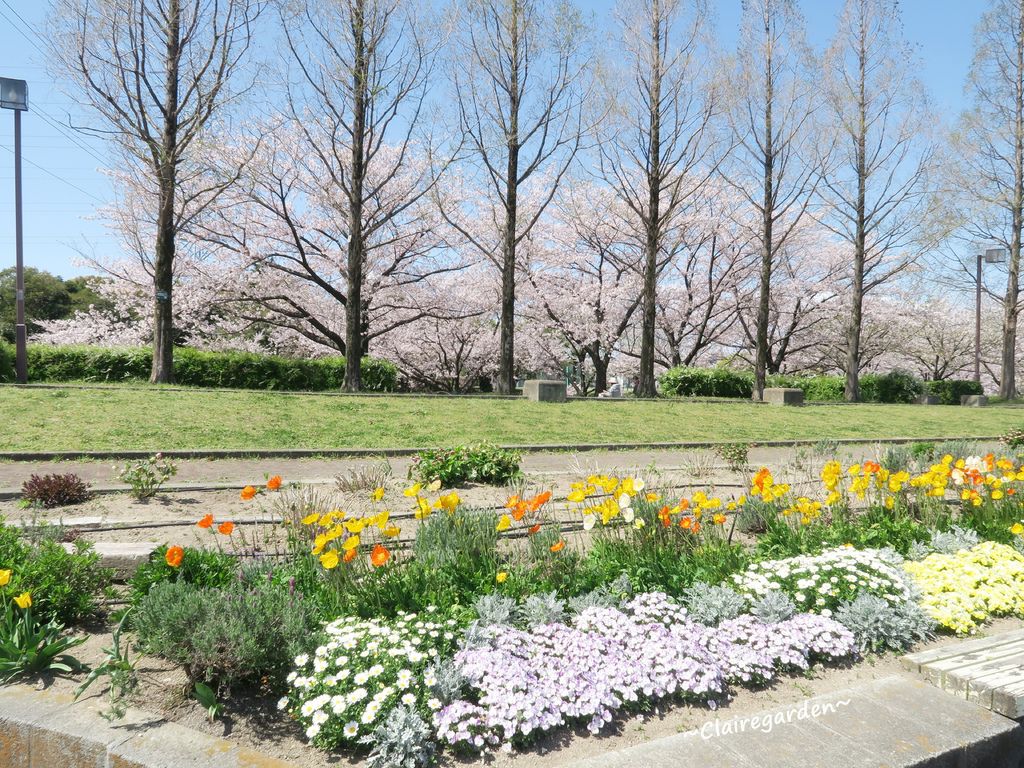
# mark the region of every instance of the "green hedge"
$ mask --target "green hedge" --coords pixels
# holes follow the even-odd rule
[[[6,343],[0,342],[0,382],[5,381],[13,381],[15,377],[15,355],[14,348]]]
[[[210,352],[178,347],[174,351],[175,382],[185,386],[271,390],[320,391],[340,389],[344,382],[345,358],[301,359],[240,352]],[[149,380],[153,352],[148,348],[113,349],[83,346],[29,345],[28,350],[29,380],[37,382],[87,381],[92,382],[123,382]],[[364,356],[361,363],[363,388],[368,391],[393,391],[397,384],[397,370],[392,363]],[[13,365],[8,371],[3,360],[14,357],[9,346],[0,344],[0,381],[13,380]]]
[[[960,405],[962,395],[983,395],[984,391],[981,384],[972,380],[941,380],[925,382],[925,393],[939,397],[941,405]]]
[[[722,368],[707,369],[691,367],[677,367],[664,371],[659,380],[661,393],[670,396],[740,398],[751,398],[753,391],[754,375],[749,372],[739,372]]]
[[[677,367],[667,370],[660,378],[661,393],[670,396],[751,398],[753,389],[753,374],[749,372],[712,368]],[[911,403],[924,392],[924,383],[909,373],[897,370],[884,374],[865,374],[860,377],[862,402],[885,403]],[[806,376],[787,374],[771,374],[766,379],[767,386],[797,388],[803,391],[807,402],[840,402],[844,401],[845,377],[830,375]],[[955,401],[959,404],[959,393]]]

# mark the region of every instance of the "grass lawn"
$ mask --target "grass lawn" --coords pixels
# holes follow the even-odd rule
[[[745,442],[774,439],[996,436],[1024,422],[1024,413],[1005,407],[974,409],[936,406],[844,405],[783,408],[744,403],[695,403],[675,401],[575,401],[563,405],[504,400],[403,397],[335,397],[230,391],[182,391],[112,387],[101,389],[23,389],[0,387],[0,450],[13,451],[306,448],[311,449],[449,446],[476,441],[516,444],[659,442],[723,440]]]

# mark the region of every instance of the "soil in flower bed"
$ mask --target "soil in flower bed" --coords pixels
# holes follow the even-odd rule
[[[801,702],[805,699],[896,674],[904,674],[896,654],[873,655],[848,668],[819,668],[798,676],[780,676],[773,685],[761,690],[735,689],[735,698],[718,710],[682,705],[668,705],[655,712],[634,716],[612,723],[599,736],[590,736],[582,725],[576,732],[560,731],[541,736],[531,748],[510,753],[500,752],[485,758],[463,758],[445,754],[441,766],[489,764],[498,768],[556,768],[574,761],[694,729],[716,719],[725,720]],[[322,753],[307,743],[301,727],[276,710],[277,694],[237,690],[223,700],[225,715],[211,724],[204,709],[187,696],[187,681],[183,670],[160,658],[144,657],[139,665],[140,686],[132,701],[133,706],[161,715],[168,720],[290,762],[299,768],[325,768],[329,766],[362,766],[364,761],[351,755]],[[87,627],[88,642],[74,650],[77,658],[92,665],[102,662],[102,648],[110,643],[109,630],[102,625]],[[983,626],[978,636],[991,635],[1024,628],[1024,619],[996,619]],[[56,678],[50,683],[55,691],[72,692],[83,677]],[[917,647],[915,651],[941,646],[963,639],[944,634],[931,642]],[[84,697],[105,697],[103,681],[97,681]]]

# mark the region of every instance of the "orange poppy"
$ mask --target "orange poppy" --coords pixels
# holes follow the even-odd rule
[[[257,495],[257,489],[249,484],[241,490],[240,497],[243,500],[250,500]]]
[[[531,535],[535,534],[539,532],[541,528],[541,524],[537,523],[528,529],[528,534]]]
[[[700,532],[701,524],[699,521],[694,521],[692,528],[692,533],[697,534]]]
[[[671,512],[670,508],[666,505],[661,508],[658,513],[659,519],[663,526],[664,527],[669,527],[671,524],[671,517],[670,519]]]
[[[278,475],[274,475],[267,480],[266,486],[268,490],[274,491],[279,489],[282,485],[282,478]]]
[[[234,523],[229,521],[221,523],[218,527],[218,532],[224,535],[231,535],[234,529]]]
[[[177,545],[175,545],[168,548],[165,554],[165,560],[168,565],[173,568],[178,568],[181,564],[183,559],[184,551],[182,547]]]
[[[390,552],[380,544],[376,544],[373,549],[370,556],[371,564],[375,567],[382,567],[390,558]]]
[[[509,497],[504,508],[508,509],[512,509],[516,507],[521,501],[519,495],[514,495]]]
[[[514,507],[510,508],[512,518],[517,521],[520,521],[526,514],[528,510],[528,506],[526,502],[519,501]]]
[[[353,548],[346,550],[342,560],[346,563],[351,562],[357,556],[358,552],[358,548]]]
[[[213,524],[214,518],[212,514],[206,514],[201,520],[196,523],[198,527],[206,529],[210,528]]]
[[[693,518],[689,516],[685,516],[679,520],[679,526],[684,529],[690,529],[695,522]]]
[[[554,553],[560,552],[565,548],[566,544],[565,540],[563,538],[550,547],[550,551]]]
[[[529,511],[534,512],[538,511],[541,507],[549,501],[552,495],[550,491],[545,491],[535,496],[527,502],[529,509]]]

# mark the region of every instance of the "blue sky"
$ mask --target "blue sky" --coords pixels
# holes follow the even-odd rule
[[[82,109],[47,75],[41,39],[47,3],[37,0],[0,0],[0,75],[29,81],[30,111],[23,116],[25,263],[68,277],[89,271],[73,263],[81,250],[99,255],[116,253],[116,241],[94,217],[96,209],[110,198],[110,187],[100,170],[107,165],[104,142],[75,132],[67,123],[79,121]],[[906,38],[917,47],[921,65],[919,73],[941,114],[949,119],[964,107],[963,85],[971,58],[973,29],[987,4],[984,0],[901,0]],[[0,269],[14,264],[13,112],[0,110]],[[842,0],[802,0],[800,6],[806,18],[809,42],[820,52],[832,37]],[[724,49],[734,47],[742,0],[709,0],[717,15],[717,35]],[[606,22],[611,2],[580,2]]]

